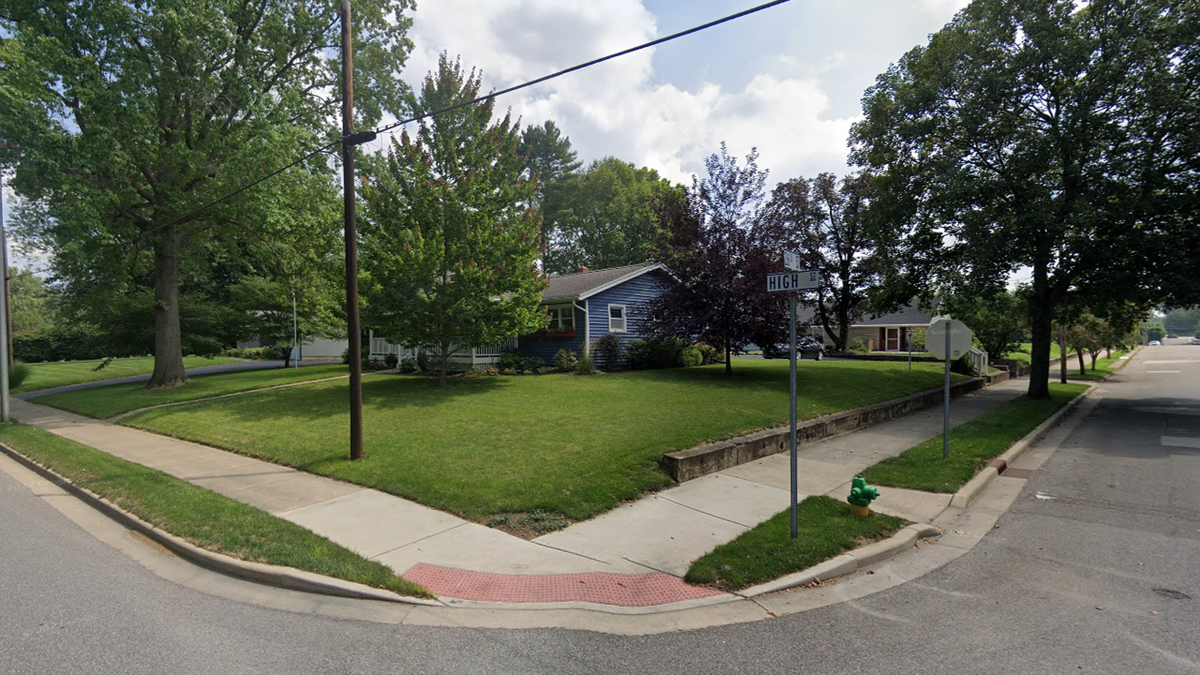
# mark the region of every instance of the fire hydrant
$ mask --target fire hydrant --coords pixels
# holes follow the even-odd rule
[[[862,476],[856,476],[853,480],[850,494],[847,499],[851,506],[851,510],[852,514],[860,517],[866,517],[870,515],[869,505],[872,500],[876,499],[879,495],[877,488],[868,486],[865,480]]]

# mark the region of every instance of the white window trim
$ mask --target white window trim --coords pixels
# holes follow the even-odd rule
[[[608,315],[609,332],[616,333],[623,333],[628,332],[628,314],[626,309],[626,305],[620,304],[608,304]],[[620,308],[622,316],[620,320],[622,325],[620,329],[614,328],[613,324],[614,320],[612,313],[612,308]]]
[[[552,314],[551,316],[549,328],[553,330],[560,330],[568,327],[572,329],[575,329],[574,314],[574,305],[554,305],[552,306],[547,306],[547,314],[554,310],[559,310],[559,318],[555,319]],[[567,312],[571,322],[570,326],[563,326],[562,315],[563,312]]]

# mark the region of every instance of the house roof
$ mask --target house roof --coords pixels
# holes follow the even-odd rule
[[[850,327],[883,327],[916,326],[928,325],[934,316],[933,312],[920,309],[917,300],[912,300],[904,307],[894,312],[871,317],[861,317],[852,323]],[[817,320],[816,313],[813,308],[804,308],[798,312],[797,321],[802,324],[815,324]]]
[[[652,271],[665,268],[661,263],[647,262],[639,264],[558,276],[549,278],[547,287],[542,295],[543,302],[558,300],[564,301],[585,299],[602,291]]]

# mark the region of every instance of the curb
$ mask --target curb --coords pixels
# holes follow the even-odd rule
[[[941,529],[929,524],[912,524],[903,528],[888,539],[872,543],[842,554],[804,570],[784,576],[778,579],[734,592],[733,594],[747,599],[766,594],[824,581],[849,574],[896,555],[922,539],[939,537],[942,533]]]
[[[1092,384],[1088,389],[1075,397],[1033,430],[1024,436],[993,460],[953,495],[948,507],[965,509],[978,497],[980,493],[1014,461],[1048,430],[1059,423],[1061,419],[1073,411],[1083,399],[1091,395],[1096,389]]]
[[[241,560],[200,548],[125,511],[106,499],[80,486],[0,442],[0,450],[17,462],[70,493],[106,516],[129,529],[141,533],[180,557],[208,569],[238,578],[288,589],[346,598],[384,601],[394,603],[438,607],[445,607],[443,602],[407,597],[389,591],[293,568]]]

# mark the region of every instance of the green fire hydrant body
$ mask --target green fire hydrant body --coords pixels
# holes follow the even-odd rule
[[[865,516],[869,515],[869,504],[880,495],[876,487],[868,486],[864,478],[860,475],[855,477],[852,482],[851,492],[847,499],[851,506],[851,510],[854,515]]]

